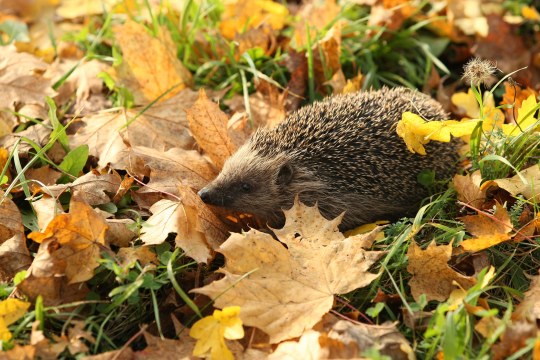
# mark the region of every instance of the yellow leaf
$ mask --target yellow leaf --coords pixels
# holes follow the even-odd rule
[[[131,90],[134,95],[136,102],[146,104],[170,91],[159,100],[163,101],[170,98],[192,83],[192,75],[176,57],[176,48],[170,34],[166,28],[160,28],[157,38],[150,35],[144,26],[128,19],[125,24],[113,28],[116,40],[123,54],[123,60],[119,67],[117,72],[121,82]]]
[[[30,306],[30,303],[26,302],[16,299],[8,299],[0,302],[0,340],[4,341],[8,341],[12,336],[7,327],[16,321],[24,315]]]
[[[423,155],[427,154],[423,145],[428,143],[430,140],[434,140],[444,142],[449,142],[452,136],[459,137],[470,135],[478,123],[478,120],[472,120],[458,121],[454,120],[434,121],[425,121],[420,116],[410,112],[406,112],[402,114],[402,120],[397,125],[397,132],[399,136],[403,138],[409,150]]]
[[[462,121],[451,120],[437,121],[432,121],[422,124],[418,129],[418,134],[423,135],[426,139],[439,141],[442,142],[448,142],[451,140],[451,136],[458,137],[466,136],[471,134],[478,123],[478,120],[469,120]]]
[[[454,105],[458,107],[459,111],[465,115],[471,118],[479,118],[480,114],[480,110],[478,102],[472,90],[473,89],[469,89],[467,93],[461,92],[454,93],[451,97],[451,101]]]
[[[508,212],[502,205],[497,202],[495,208],[495,212],[491,217],[482,213],[475,215],[466,216],[461,218],[468,232],[475,236],[475,238],[465,240],[459,245],[466,251],[476,252],[496,245],[511,239],[510,233],[512,229],[512,224]]]
[[[429,140],[424,139],[424,137],[418,134],[417,131],[418,127],[425,122],[421,117],[410,112],[406,112],[402,114],[402,120],[398,122],[396,129],[398,135],[403,138],[410,152],[414,153],[418,153],[422,155],[426,155],[425,149],[423,145],[429,142]]]
[[[212,359],[228,359],[233,360],[234,358],[231,352],[227,347],[225,343],[225,339],[239,339],[244,336],[244,332],[241,319],[239,318],[240,310],[239,306],[226,307],[222,310],[215,310],[213,314],[197,321],[191,328],[189,335],[198,340],[193,351],[193,355],[200,357],[207,356],[209,351]]]
[[[225,8],[220,25],[220,31],[223,36],[230,40],[234,39],[236,34],[253,28],[256,28],[265,23],[275,30],[281,30],[285,25],[288,14],[288,9],[283,5],[270,0],[233,0],[226,2]]]
[[[540,21],[540,15],[537,10],[533,7],[529,6],[523,6],[521,9],[521,14],[525,19],[530,20],[536,21]]]
[[[537,111],[536,107],[537,103],[535,95],[530,95],[526,100],[522,102],[522,106],[518,110],[518,117],[517,122],[520,126],[509,124],[503,125],[503,130],[506,135],[511,135],[515,136],[521,131],[525,130],[529,127],[536,123],[537,119],[533,116]]]

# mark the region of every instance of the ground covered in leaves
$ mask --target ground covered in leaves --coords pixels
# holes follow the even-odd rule
[[[444,0],[427,2],[394,0],[313,1],[228,0],[168,1],[0,0],[0,335],[2,359],[176,359],[180,358],[245,359],[354,359],[475,358],[516,359],[525,356],[540,359],[540,277],[540,173],[539,164],[540,15],[531,0]],[[392,147],[423,156],[427,142],[461,138],[461,167],[453,178],[437,182],[432,172],[421,173],[418,180],[432,191],[415,217],[389,223],[385,219],[342,234],[337,228],[342,218],[324,219],[316,208],[297,203],[285,212],[286,224],[271,235],[259,218],[204,205],[196,192],[216,177],[226,160],[260,126],[274,126],[299,107],[327,96],[385,86],[408,86],[437,98],[450,117],[427,123],[413,113],[405,113],[395,129],[404,141]]]

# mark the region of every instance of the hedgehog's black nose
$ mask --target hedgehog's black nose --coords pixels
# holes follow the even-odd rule
[[[203,202],[208,204],[209,203],[211,202],[211,196],[210,191],[206,188],[202,188],[198,193],[199,196]]]

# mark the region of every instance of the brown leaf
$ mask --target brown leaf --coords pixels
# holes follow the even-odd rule
[[[473,207],[478,209],[482,208],[482,206],[486,198],[486,192],[480,189],[480,185],[482,180],[481,175],[479,170],[471,174],[463,175],[455,175],[453,179],[453,183],[457,193],[458,200],[463,202]]]
[[[495,213],[492,215],[488,215],[481,213],[460,218],[461,221],[463,221],[468,232],[475,236],[474,238],[462,241],[459,245],[466,251],[479,251],[509,240],[511,237],[510,233],[513,227],[508,212],[502,205],[497,202],[495,206]]]
[[[537,324],[524,321],[520,321],[518,322],[513,322],[506,327],[505,331],[501,336],[501,341],[491,347],[492,360],[503,360],[514,354],[519,350],[527,345],[527,340],[537,337]]]
[[[53,97],[55,93],[51,86],[52,84],[51,80],[44,77],[43,74],[48,65],[36,57],[26,53],[17,53],[13,46],[4,46],[0,48],[0,109],[8,109],[12,111],[20,111],[23,104],[31,104],[45,107],[45,96]]]
[[[535,322],[540,318],[540,276],[537,275],[533,277],[530,285],[528,290],[524,294],[524,298],[521,302],[516,308],[512,316],[512,320]]]
[[[89,146],[89,154],[99,158],[99,164],[106,166],[109,162],[118,168],[123,168],[127,167],[125,152],[128,148],[126,141],[132,146],[143,146],[162,151],[177,147],[191,149],[194,143],[193,139],[189,133],[188,126],[184,110],[196,100],[196,93],[189,90],[184,90],[171,99],[155,104],[142,115],[138,116],[141,109],[135,108],[130,110],[106,111],[82,118],[85,125],[75,134],[69,136],[71,146],[75,147],[85,144]]]
[[[476,281],[473,277],[465,276],[456,272],[448,265],[452,252],[452,244],[437,246],[434,241],[430,243],[426,250],[422,250],[413,240],[410,245],[407,255],[409,259],[409,263],[407,269],[413,276],[409,282],[414,300],[419,301],[420,295],[425,294],[428,301],[434,300],[443,301],[447,299],[454,288],[453,281],[457,282],[462,287],[467,289],[474,285]]]
[[[217,173],[212,165],[202,156],[196,150],[186,150],[178,148],[174,148],[170,149],[165,152],[144,147],[136,146],[138,147],[132,147],[128,154],[130,166],[126,169],[133,175],[140,176],[147,176],[151,179],[146,186],[141,188],[138,193],[159,192],[163,192],[178,195],[178,185],[182,184],[193,188],[199,190],[216,177]]]
[[[187,118],[189,122],[190,129],[199,146],[204,149],[207,154],[216,166],[221,169],[226,159],[232,155],[236,151],[237,147],[231,138],[228,133],[227,127],[228,117],[220,110],[218,105],[209,100],[202,88],[199,93],[199,98],[191,108],[186,110]]]
[[[4,199],[0,204],[0,281],[7,282],[11,281],[14,275],[18,272],[27,268],[31,262],[31,257],[26,245],[21,213],[15,204],[9,198],[3,198],[4,193],[0,190],[0,199]]]
[[[48,225],[44,233],[34,232],[28,235],[29,238],[41,244],[37,254],[47,252],[57,265],[57,270],[54,275],[66,275],[69,284],[84,282],[92,277],[95,269],[99,264],[100,253],[105,247],[105,233],[107,229],[107,225],[103,218],[99,215],[87,204],[73,200],[70,205],[70,213],[57,215]],[[35,260],[31,267],[31,273],[36,274],[34,268]],[[49,265],[41,263],[41,267],[45,268]]]
[[[524,196],[527,201],[536,202],[540,201],[540,167],[536,164],[519,172],[521,176],[517,175],[510,178],[491,180],[482,184],[481,189],[485,191],[495,185],[509,192],[510,194],[515,196],[520,194]],[[522,179],[523,177],[526,181],[526,184]]]
[[[161,101],[171,98],[181,90],[192,83],[192,78],[191,74],[176,57],[176,47],[166,27],[161,28],[157,38],[151,37],[144,26],[129,19],[123,25],[114,27],[113,31],[123,54],[123,61],[119,68],[119,74],[122,81],[132,91],[136,104],[147,104],[169,91],[167,95],[161,98]]]
[[[108,219],[106,220],[108,228],[106,235],[106,240],[108,244],[113,245],[119,247],[127,247],[130,245],[131,241],[138,237],[138,235],[134,229],[135,225],[135,221],[131,219]]]
[[[117,255],[120,261],[120,266],[125,269],[128,269],[132,267],[132,264],[138,261],[143,267],[149,264],[158,264],[157,255],[149,247],[143,246],[137,247],[131,247],[123,248],[119,249]]]
[[[213,252],[226,240],[229,235],[228,230],[220,220],[208,207],[192,189],[186,186],[179,186],[179,191],[182,197],[183,211],[180,215],[178,235],[175,240],[177,246],[183,249],[187,253],[189,248],[190,252],[194,252],[196,247],[202,251],[201,242],[196,240],[202,237],[206,246],[210,248],[211,252],[208,256],[214,256]],[[202,258],[202,255],[197,258]]]
[[[383,253],[364,250],[370,247],[380,229],[375,230],[367,234],[346,238],[337,230],[342,217],[329,221],[321,215],[316,207],[308,207],[297,202],[290,210],[285,211],[286,221],[284,228],[274,231],[278,239],[287,246],[275,241],[271,235],[254,230],[241,234],[233,233],[226,242],[222,244],[219,250],[226,257],[226,266],[220,271],[226,274],[224,278],[202,288],[192,290],[212,297],[215,301],[215,305],[220,308],[234,304],[242,308],[240,316],[245,325],[259,327],[269,335],[271,343],[298,336],[318,322],[332,307],[334,294],[346,293],[369,284],[379,275],[369,273],[369,268]]]

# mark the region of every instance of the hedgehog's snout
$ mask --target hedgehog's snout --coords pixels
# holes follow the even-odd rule
[[[233,201],[232,197],[226,195],[221,191],[215,189],[210,186],[206,186],[197,193],[203,202],[209,205],[224,206],[224,207],[229,206]]]

